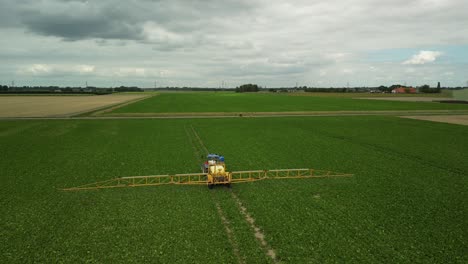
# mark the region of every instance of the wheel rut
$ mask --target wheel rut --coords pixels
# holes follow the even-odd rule
[[[265,255],[269,259],[274,263],[280,263],[275,249],[272,248],[267,241],[264,234],[259,226],[255,223],[255,219],[248,213],[247,209],[238,196],[231,190],[230,193],[233,200],[236,205],[238,210],[236,210],[242,217],[248,225],[253,235],[258,242],[259,248]],[[242,264],[246,263],[245,257],[242,254],[240,246],[236,241],[231,222],[223,210],[219,202],[212,191],[212,198],[216,208],[219,217],[223,225],[234,255],[236,257],[237,263]],[[194,151],[194,154],[200,161],[201,153],[209,153],[208,149],[201,138],[198,134],[192,124],[190,127],[185,126],[184,128]]]
[[[194,128],[193,125],[190,125],[192,131],[195,137],[203,151],[207,154],[209,153],[209,152],[204,143]]]
[[[267,257],[269,257],[274,263],[278,263],[279,262],[276,251],[269,245],[265,238],[265,235],[261,230],[255,223],[255,219],[248,213],[247,209],[243,204],[239,197],[233,192],[231,192],[231,196],[235,201],[239,209],[239,211],[244,217],[246,221],[250,226],[254,233],[255,238],[258,240],[261,246]]]
[[[233,252],[237,260],[237,263],[241,264],[245,264],[246,263],[245,259],[241,256],[239,248],[239,244],[237,242],[234,237],[234,234],[232,230],[230,221],[226,218],[225,214],[222,209],[220,205],[217,201],[215,201],[215,205],[218,213],[218,215],[222,222],[225,229],[225,232],[227,236]]]

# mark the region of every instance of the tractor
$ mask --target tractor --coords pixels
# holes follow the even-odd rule
[[[223,156],[216,154],[208,154],[204,163],[201,167],[202,171],[200,173],[168,174],[160,175],[132,176],[120,177],[102,181],[82,185],[75,187],[65,188],[61,189],[65,191],[88,190],[127,187],[152,186],[173,184],[180,185],[207,185],[210,190],[216,185],[224,185],[230,188],[232,183],[237,183],[250,182],[271,179],[292,179],[311,178],[334,177],[344,177],[351,176],[354,174],[339,173],[327,170],[318,170],[309,168],[289,169],[254,170],[236,171],[230,172],[226,171],[225,161]]]
[[[231,173],[226,171],[226,167],[223,156],[216,154],[208,154],[205,162],[202,166],[203,173],[207,173],[207,182],[208,188],[212,189],[216,185],[225,185],[230,188],[231,184]]]

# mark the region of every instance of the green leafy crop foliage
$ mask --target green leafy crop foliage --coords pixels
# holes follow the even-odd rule
[[[361,117],[266,118],[151,120],[102,120],[0,121],[1,172],[2,188],[0,195],[0,263],[46,262],[85,262],[237,263],[231,240],[237,243],[240,258],[249,263],[270,261],[232,197],[231,190],[240,199],[263,233],[268,244],[276,251],[278,260],[288,263],[343,262],[349,263],[404,262],[467,263],[465,234],[468,166],[468,127],[389,117]],[[209,189],[205,186],[163,186],[76,192],[62,192],[57,189],[122,176],[198,172],[200,163],[184,129],[192,125],[208,149],[224,155],[229,170],[292,168],[308,168],[325,169],[355,174],[350,178],[270,180],[234,185],[232,189],[224,188]],[[229,222],[232,234],[230,239],[217,210],[218,205]]]
[[[389,101],[369,100],[334,97],[298,96],[293,96],[274,94],[250,94],[228,93],[203,93],[164,93],[115,110],[110,114],[127,113],[171,113],[194,112],[273,112],[296,111],[342,111],[365,110],[434,110],[451,109],[468,110],[468,105],[444,104],[432,102],[405,102]]]

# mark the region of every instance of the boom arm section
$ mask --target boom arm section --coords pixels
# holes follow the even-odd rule
[[[83,185],[75,187],[60,189],[66,191],[89,190],[112,188],[150,186],[166,185],[170,184],[189,185],[195,185],[208,184],[208,173],[190,173],[188,174],[162,175],[134,176],[122,177],[112,179]],[[339,173],[325,170],[305,169],[276,169],[274,170],[260,170],[238,171],[230,172],[231,178],[231,183],[251,182],[260,180],[271,179],[312,178],[333,177],[346,177],[353,176],[353,174]]]

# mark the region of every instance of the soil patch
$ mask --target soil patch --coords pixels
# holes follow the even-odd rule
[[[401,116],[402,118],[406,118],[422,120],[438,122],[455,124],[464,125],[468,125],[468,115],[434,115],[430,116]]]
[[[99,96],[4,96],[0,97],[0,117],[68,117],[76,114],[122,103],[145,97],[145,95],[101,95]]]

